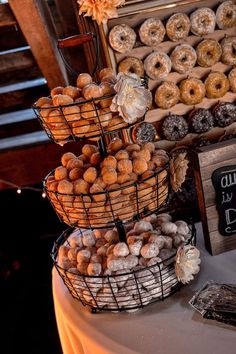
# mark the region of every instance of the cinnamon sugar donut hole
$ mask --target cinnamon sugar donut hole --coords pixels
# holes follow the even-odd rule
[[[138,175],[140,175],[144,173],[148,168],[148,166],[146,160],[142,158],[135,158],[133,161],[133,172],[137,174]]]
[[[110,155],[111,156],[108,156],[104,159],[102,163],[102,167],[110,167],[114,169],[118,168],[117,167],[117,161],[115,157]]]
[[[89,190],[89,183],[84,180],[84,179],[81,178],[77,180],[74,183],[74,193],[79,194],[87,194]]]
[[[121,25],[117,25],[112,28],[109,34],[109,43],[112,48],[116,51],[120,53],[124,53],[129,51],[134,47],[136,40],[136,34],[134,30],[129,26],[125,24],[119,24]]]
[[[81,117],[80,111],[80,107],[75,105],[73,105],[71,106],[64,107],[63,106],[62,111],[65,117],[66,121],[70,123],[74,121],[78,121]]]
[[[62,94],[65,95],[69,96],[74,100],[78,98],[80,94],[80,92],[78,88],[70,85],[63,88]]]
[[[151,79],[155,80],[159,79],[163,79],[168,75],[171,70],[171,61],[169,57],[166,53],[156,51],[148,55],[144,61],[144,68],[146,72],[146,73]]]
[[[68,162],[70,161],[68,160],[75,159],[77,158],[75,154],[71,152],[67,152],[63,154],[61,158],[61,160],[62,166],[66,167]]]
[[[59,193],[66,194],[72,194],[73,192],[73,184],[67,180],[63,179],[65,180],[60,180],[58,184],[58,189],[57,189]]]
[[[61,106],[69,104],[72,104],[74,101],[70,96],[62,94],[58,94],[53,96],[53,105],[56,106]]]
[[[82,91],[83,95],[86,100],[89,100],[93,98],[98,98],[102,96],[103,92],[100,86],[99,86],[96,84],[92,83],[85,86]],[[98,102],[97,99],[96,102]]]
[[[91,75],[87,73],[82,73],[80,74],[79,74],[77,78],[77,82],[76,83],[79,88],[82,89],[87,85],[92,83],[93,80],[92,79]]]
[[[191,32],[194,34],[198,36],[204,36],[214,32],[216,23],[216,17],[214,11],[211,9],[206,7],[204,8],[200,8],[194,11],[190,16],[191,28]]]
[[[155,102],[158,107],[164,109],[168,109],[172,107],[178,103],[180,96],[179,88],[178,87],[174,82],[166,81],[161,84],[156,90],[155,94],[154,99]]]
[[[58,180],[67,179],[67,171],[66,167],[62,166],[58,166],[55,170],[54,175],[55,179]]]
[[[50,92],[51,97],[53,98],[53,96],[60,94],[62,94],[64,87],[60,86],[56,86],[58,87],[53,88]]]
[[[140,27],[139,32],[139,36],[142,43],[148,46],[154,47],[156,46],[163,41],[166,31],[164,26],[161,20],[153,18],[149,18],[144,21]]]
[[[82,153],[89,158],[90,158],[93,153],[98,152],[98,147],[94,145],[89,144],[85,144],[82,149]]]
[[[190,29],[191,26],[189,17],[186,14],[182,13],[174,13],[168,20],[166,24],[166,32],[168,37],[173,41],[178,41],[186,39],[188,36]]]
[[[206,79],[205,82],[206,96],[209,98],[218,98],[222,97],[228,92],[230,87],[228,78],[226,76],[223,72],[211,72]]]
[[[111,152],[114,153],[121,149],[123,145],[122,140],[118,138],[115,138],[109,143],[108,147]]]
[[[97,176],[97,172],[96,168],[92,167],[90,167],[84,172],[83,177],[83,179],[87,182],[91,184],[96,180]]]
[[[52,106],[52,99],[48,97],[42,97],[38,99],[35,103],[35,104],[37,107],[41,107],[47,104],[48,106]]]
[[[104,68],[99,71],[99,78],[101,82],[105,77],[115,76],[113,75],[115,74],[112,68],[110,67],[106,67],[108,68]]]
[[[72,130],[74,135],[78,137],[84,137],[87,132],[88,134],[89,128],[90,130],[90,125],[89,121],[82,118],[78,121],[74,122],[72,122],[71,127],[72,125]]]
[[[105,171],[102,177],[105,184],[110,185],[115,184],[117,181],[117,173],[115,169],[111,169],[106,171]]]
[[[118,72],[122,72],[128,75],[134,73],[141,77],[145,76],[144,75],[144,69],[143,62],[139,59],[135,57],[127,57],[120,62],[118,66]]]
[[[181,102],[187,105],[194,105],[200,103],[203,99],[205,95],[206,89],[205,91],[205,86],[202,81],[196,78],[191,78],[183,80],[182,80],[179,86],[180,92],[180,98]]]

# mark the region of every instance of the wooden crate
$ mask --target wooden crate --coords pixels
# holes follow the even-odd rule
[[[124,23],[135,29],[137,29],[145,19],[153,17],[159,18],[165,22],[174,12],[181,12],[189,14],[198,8],[205,7],[209,7],[215,10],[222,1],[216,0],[171,0],[163,0],[135,1],[131,0],[126,2],[125,6],[118,9],[118,18],[110,19],[107,24],[98,26],[95,23],[93,30],[98,32],[101,43],[103,63],[103,66],[111,66],[117,73],[117,67],[120,61],[128,56],[133,56],[142,60],[155,49],[162,51],[168,54],[179,44],[183,42],[173,42],[169,40],[165,40],[154,48],[146,46],[139,42],[137,42],[134,48],[129,52],[123,54],[115,52],[109,45],[108,36],[111,29],[118,24]],[[153,103],[153,107],[147,112],[145,120],[154,123],[159,133],[161,132],[161,127],[163,119],[170,113],[186,115],[195,107],[211,108],[219,101],[224,101],[231,102],[235,101],[236,94],[228,91],[221,99],[212,99],[204,98],[203,101],[195,106],[179,103],[173,107],[167,110],[159,109]],[[187,76],[203,79],[212,71],[220,71],[226,73],[230,71],[231,67],[220,62],[209,68],[204,68],[196,65],[188,74],[180,74],[176,72],[171,72],[165,80],[169,80],[178,83],[183,79],[187,78]],[[195,134],[189,133],[185,138],[178,142],[162,139],[157,142],[158,147],[167,149],[169,150],[178,145],[192,145],[194,140],[198,138],[200,134]],[[215,127],[209,132],[200,135],[207,139],[216,140],[226,132],[232,132],[235,128],[235,124],[226,128]],[[219,41],[226,35],[231,36],[236,35],[236,27],[225,30],[221,30],[217,29],[214,33],[206,36],[204,38],[212,38]],[[203,38],[191,34],[188,37],[184,42],[195,47]],[[161,81],[149,79],[149,89],[154,93]],[[78,16],[78,20],[82,23],[91,23],[86,17]]]
[[[199,206],[203,227],[205,242],[207,250],[213,255],[234,249],[236,249],[236,162],[236,157],[235,153],[236,139],[232,139],[234,140],[221,142],[210,146],[199,148],[193,161],[196,161],[195,172],[196,183]],[[222,178],[232,181],[227,187],[225,183],[220,184],[218,178],[215,188],[212,178],[213,174],[217,169],[217,178],[222,174]]]

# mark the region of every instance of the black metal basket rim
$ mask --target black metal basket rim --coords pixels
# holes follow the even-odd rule
[[[50,177],[55,170],[55,169],[49,172],[49,174],[44,178],[43,182],[43,186],[45,190],[49,193],[54,193],[55,195],[70,196],[74,196],[74,197],[78,196],[87,197],[85,196],[102,195],[107,195],[107,194],[127,189],[133,186],[136,187],[139,185],[144,183],[154,177],[155,177],[163,171],[166,170],[168,170],[169,166],[169,162],[157,171],[154,171],[153,175],[150,176],[140,181],[132,182],[132,183],[125,186],[121,186],[120,188],[110,190],[106,190],[101,192],[90,193],[84,194],[83,193],[79,194],[68,194],[57,192],[51,191],[47,188],[46,184],[48,177]],[[162,182],[161,180],[160,183]]]
[[[70,274],[93,279],[120,277],[121,276],[128,275],[131,273],[137,273],[145,271],[143,270],[148,270],[155,267],[156,265],[160,270],[160,266],[163,265],[164,267],[164,263],[169,261],[175,258],[176,254],[176,252],[172,255],[161,262],[157,262],[156,264],[140,269],[130,272],[123,273],[111,275],[103,275],[95,276],[79,274],[74,273],[70,271],[66,270],[59,266],[57,261],[56,259],[58,252],[58,246],[60,242],[64,239],[63,245],[69,236],[69,233],[77,229],[75,228],[68,228],[59,236],[58,240],[54,242],[51,255],[54,265],[64,272],[65,271]],[[187,245],[195,241],[196,235],[196,229],[194,223],[192,219],[188,220],[188,225],[192,225],[190,230],[191,234],[191,237],[187,240],[186,245]],[[82,234],[82,230],[77,228]],[[85,232],[89,229],[84,229]]]
[[[82,105],[86,103],[92,103],[90,102],[96,103],[96,101],[100,100],[107,99],[111,98],[115,96],[115,92],[114,94],[106,95],[95,98],[87,99],[89,100],[84,99],[84,100],[79,102],[75,101],[72,103],[61,105],[54,106],[54,105],[47,107],[41,107],[36,105],[37,101],[33,103],[32,107],[37,110],[42,110],[62,108],[70,106],[78,105]],[[49,96],[45,96],[45,97],[50,99],[53,97]],[[90,111],[85,111],[88,112]]]

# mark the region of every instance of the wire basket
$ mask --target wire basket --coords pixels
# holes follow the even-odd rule
[[[64,283],[73,297],[81,302],[84,306],[88,306],[93,312],[100,311],[110,311],[117,312],[124,311],[133,312],[150,304],[158,301],[162,301],[169,296],[175,293],[183,285],[178,280],[175,273],[175,262],[176,252],[171,256],[160,262],[148,267],[126,273],[98,276],[81,275],[76,268],[63,269],[58,263],[58,255],[59,247],[63,245],[69,245],[68,239],[73,232],[73,229],[68,229],[58,238],[53,247],[51,255],[55,266]],[[192,221],[189,225],[191,235],[187,242],[189,244],[195,244],[196,240],[196,230]],[[75,231],[82,236],[85,230],[78,230]]]
[[[35,104],[33,105],[33,109],[42,127],[50,139],[59,144],[63,145],[67,142],[81,140],[86,138],[90,140],[97,140],[101,137],[112,133],[116,133],[124,129],[127,129],[144,120],[144,116],[138,119],[131,124],[126,123],[123,119],[117,112],[112,112],[110,109],[110,105],[114,96],[114,94],[93,99],[80,101],[65,105],[54,106],[44,105],[47,107],[39,107]]]
[[[44,181],[44,189],[60,220],[71,226],[92,229],[100,229],[114,226],[118,220],[122,220],[124,223],[133,220],[137,220],[158,210],[167,204],[170,189],[169,172],[169,164],[166,164],[164,167],[159,169],[149,177],[137,182],[127,182],[127,184],[117,189],[108,190],[101,192],[86,194],[64,194],[54,191],[50,186],[50,179],[54,174],[54,170],[47,175]]]

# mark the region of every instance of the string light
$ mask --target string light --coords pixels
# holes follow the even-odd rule
[[[14,188],[16,188],[16,193],[20,195],[21,194],[23,190],[30,190],[38,192],[42,192],[41,193],[42,198],[46,198],[46,194],[43,189],[27,186],[19,186],[16,184],[6,180],[0,179],[0,183],[8,185]]]

